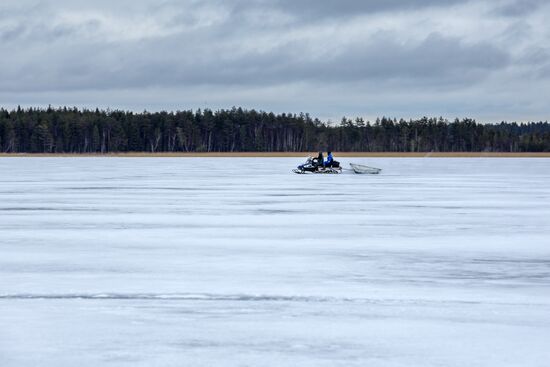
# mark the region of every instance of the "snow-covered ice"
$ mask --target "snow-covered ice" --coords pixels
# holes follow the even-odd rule
[[[549,366],[550,351],[550,159],[460,159],[456,158],[340,159],[384,168],[382,175],[296,175],[289,172],[301,159],[276,158],[0,158],[0,367],[63,366]]]

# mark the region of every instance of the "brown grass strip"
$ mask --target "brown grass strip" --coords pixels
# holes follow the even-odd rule
[[[166,157],[265,157],[271,158],[278,157],[299,157],[316,156],[318,152],[213,152],[205,153],[193,152],[187,153],[183,152],[171,153],[129,152],[127,153],[120,153],[94,154],[90,153],[80,154],[70,153],[66,154],[24,153],[0,153],[0,157],[151,157],[155,158]],[[487,157],[496,158],[550,158],[550,152],[538,153],[510,153],[488,152],[418,152],[414,153],[392,152],[334,152],[335,158],[342,157],[374,157],[417,158],[421,157],[446,158],[483,158]]]

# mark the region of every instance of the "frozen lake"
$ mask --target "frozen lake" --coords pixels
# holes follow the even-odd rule
[[[383,175],[296,175],[289,172],[301,159],[281,158],[1,158],[0,163],[0,367],[53,366],[445,366],[548,366],[550,334],[550,159],[460,159],[456,158],[340,159],[384,168]]]

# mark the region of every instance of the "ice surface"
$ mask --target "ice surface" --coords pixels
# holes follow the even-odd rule
[[[550,159],[340,159],[384,168],[382,175],[295,175],[290,172],[300,159],[236,158],[0,158],[0,367],[51,366],[547,366],[550,357]]]

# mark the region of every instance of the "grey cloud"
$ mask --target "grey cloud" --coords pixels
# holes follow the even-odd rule
[[[445,38],[437,34],[433,34],[418,45],[406,46],[396,43],[389,35],[381,35],[363,46],[360,44],[353,46],[328,63],[321,63],[322,67],[318,72],[322,75],[330,75],[330,79],[337,80],[345,79],[354,80],[361,80],[368,79],[379,80],[392,79],[411,80],[422,85],[445,82],[452,85],[459,84],[483,77],[484,73],[500,68],[508,64],[510,58],[506,53],[488,44],[465,45],[455,38]],[[311,77],[316,78],[314,73]]]
[[[487,73],[506,66],[511,61],[508,54],[488,44],[464,45],[458,39],[446,38],[433,34],[418,45],[404,47],[394,41],[390,35],[379,35],[375,39],[352,44],[338,54],[310,59],[299,52],[305,46],[298,43],[285,45],[267,54],[249,54],[227,65],[212,65],[208,68],[193,73],[198,79],[185,81],[192,82],[212,79],[229,83],[256,83],[265,84],[298,82],[302,81],[332,83],[370,80],[380,82],[387,80],[399,80],[426,86],[445,83],[452,86],[482,79]]]
[[[214,84],[231,85],[273,85],[300,82],[319,82],[338,83],[371,79],[378,82],[399,79],[420,85],[446,84],[453,86],[481,79],[489,72],[505,66],[509,63],[510,57],[504,52],[488,44],[464,45],[459,40],[434,34],[419,44],[405,47],[396,43],[389,34],[381,34],[375,38],[352,44],[338,54],[321,57],[310,57],[299,52],[307,46],[299,42],[288,43],[264,53],[252,51],[241,55],[222,52],[216,46],[211,50],[201,48],[202,39],[195,43],[187,42],[185,52],[180,54],[177,44],[180,38],[142,43],[137,45],[113,46],[91,49],[87,45],[71,49],[71,53],[61,54],[49,60],[41,60],[33,71],[32,66],[23,72],[27,77],[15,79],[12,88],[19,89],[19,85],[29,77],[35,82],[33,88],[48,89],[53,75],[57,81],[56,87],[72,89],[110,89],[121,85],[132,88],[156,86],[160,85],[177,86]],[[112,47],[121,47],[116,54],[112,54]]]
[[[17,24],[12,26],[4,27],[6,28],[0,30],[0,40],[3,42],[9,42],[15,40],[20,39],[27,29],[23,24]]]
[[[299,16],[320,16],[327,17],[357,15],[368,13],[385,12],[399,10],[420,9],[433,6],[442,7],[454,4],[469,2],[466,0],[387,0],[383,1],[375,0],[327,0],[323,1],[311,0],[303,0],[299,1],[289,0],[276,0],[274,3],[280,8]]]
[[[531,13],[539,9],[543,5],[547,4],[547,0],[511,0],[501,5],[496,7],[494,11],[495,14],[500,15],[512,17],[520,17],[527,14]]]
[[[361,109],[357,96],[369,89],[380,107],[398,103],[405,109],[412,105],[420,90],[426,101],[448,99],[445,103],[454,111],[466,107],[452,95],[465,95],[471,90],[480,112],[485,98],[500,87],[494,80],[504,80],[519,93],[528,79],[539,90],[548,91],[547,45],[532,44],[533,35],[543,31],[520,15],[547,9],[537,0],[482,2],[491,12],[480,13],[474,2],[456,0],[344,1],[237,0],[230,3],[221,0],[142,2],[100,0],[94,3],[79,0],[75,1],[12,3],[11,9],[3,8],[0,26],[0,95],[37,95],[40,91],[58,95],[76,93],[84,99],[87,92],[96,99],[99,92],[111,96],[113,107],[117,107],[117,91],[170,90],[189,96],[190,90],[201,90],[197,99],[231,100],[235,104],[252,105],[251,91],[264,91],[264,101],[274,88],[291,90],[301,85],[302,103],[315,115],[315,109],[326,111],[311,93],[302,92],[319,88],[341,91],[334,109],[350,115]],[[450,7],[462,7],[481,23],[486,16],[506,25],[497,36],[471,33],[466,24],[461,28],[454,24],[453,33],[441,28],[432,29],[428,20]],[[390,19],[397,11],[406,23],[406,10],[416,10],[421,23],[375,31],[347,33],[345,26],[354,19],[358,28],[363,20],[354,16],[368,15],[370,19]],[[170,31],[154,37],[134,38],[116,37],[116,24],[104,24],[118,19],[131,25],[138,20],[153,20]],[[83,17],[81,21],[55,24],[50,21],[60,10],[71,10],[79,14],[108,14],[100,22],[92,16]],[[274,107],[295,106],[298,102],[273,95]],[[276,9],[276,14],[289,15],[293,21],[272,19],[268,23],[266,18]],[[399,91],[406,96],[407,103],[395,100],[394,91]],[[325,29],[338,33],[337,37],[325,39]],[[236,102],[227,95],[248,96]],[[506,104],[506,100],[496,102],[492,96],[491,104]]]

